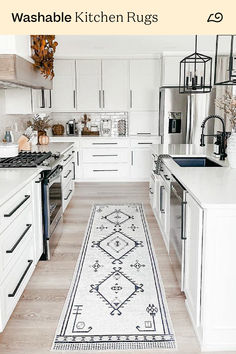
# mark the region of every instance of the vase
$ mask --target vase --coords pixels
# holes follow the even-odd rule
[[[36,144],[41,145],[40,142],[40,138],[41,136],[45,136],[46,135],[46,131],[42,130],[39,130],[38,133],[38,143]]]
[[[41,135],[39,138],[39,144],[42,145],[48,145],[49,143],[49,137],[46,135]]]
[[[234,128],[233,128],[230,136],[227,141],[227,153],[229,165],[232,168],[236,168],[236,129]]]

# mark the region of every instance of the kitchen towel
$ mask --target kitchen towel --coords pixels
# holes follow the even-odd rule
[[[57,329],[52,349],[56,351],[104,350],[161,349],[175,349],[175,339],[162,283],[142,204],[110,205],[101,204],[93,207],[84,240],[71,285]]]

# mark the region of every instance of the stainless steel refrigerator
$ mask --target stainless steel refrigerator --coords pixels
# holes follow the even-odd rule
[[[159,116],[159,134],[161,137],[161,144],[200,144],[201,125],[204,118],[215,113],[215,103],[214,105],[216,93],[214,88],[211,93],[197,94],[179,94],[179,88],[175,87],[162,87],[160,90],[160,98],[159,105],[160,103]],[[205,134],[214,134],[214,120],[208,120],[205,130]],[[213,143],[213,138],[209,137],[206,143]]]

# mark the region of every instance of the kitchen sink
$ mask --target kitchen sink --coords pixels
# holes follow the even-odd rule
[[[173,160],[181,167],[222,167],[221,165],[205,157],[173,157]]]

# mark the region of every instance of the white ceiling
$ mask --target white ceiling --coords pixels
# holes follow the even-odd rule
[[[73,35],[57,35],[56,38],[59,44],[56,53],[56,57],[63,56],[84,56],[92,55],[90,56],[103,55],[154,55],[166,52],[194,52],[194,35],[170,35],[159,35],[137,36],[126,35],[128,36],[109,35],[105,36]],[[215,36],[205,35],[198,37],[198,47],[199,51],[205,51],[210,52],[215,50]]]

